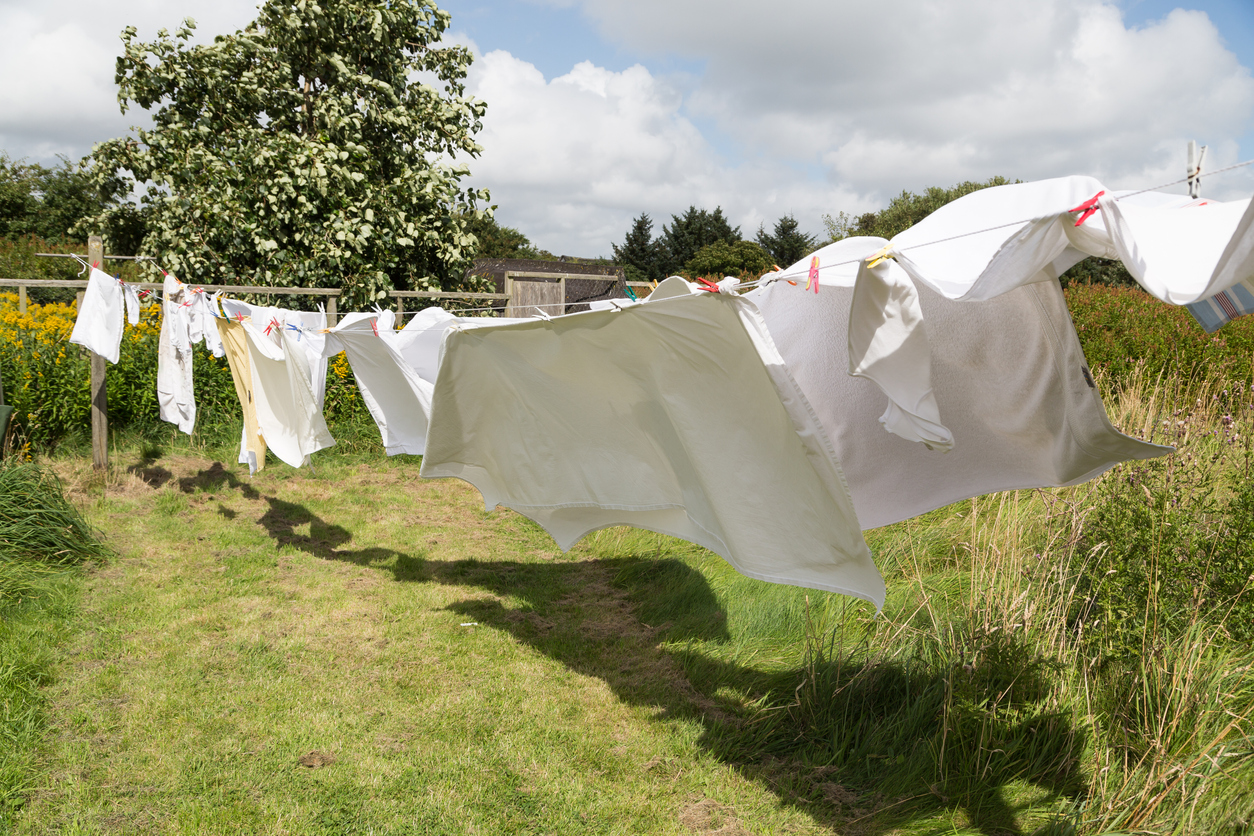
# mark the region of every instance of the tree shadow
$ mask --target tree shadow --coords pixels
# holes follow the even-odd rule
[[[382,548],[347,549],[353,534],[296,504],[265,496],[270,507],[258,521],[275,540],[327,560],[342,560],[392,573],[394,580],[474,588],[495,596],[470,598],[448,607],[459,616],[505,632],[575,672],[603,680],[620,701],[655,709],[658,719],[685,719],[702,724],[701,747],[835,832],[876,834],[959,808],[973,829],[988,836],[1023,836],[1007,785],[1026,781],[1049,801],[1083,798],[1084,783],[1079,764],[1086,740],[1065,712],[1057,711],[1050,670],[1014,639],[986,637],[969,665],[961,657],[941,666],[908,655],[887,660],[815,641],[804,665],[783,669],[743,664],[718,656],[716,646],[732,641],[727,615],[704,575],[679,560],[648,554],[570,562],[442,561]],[[500,603],[503,598],[521,602],[513,608]]]

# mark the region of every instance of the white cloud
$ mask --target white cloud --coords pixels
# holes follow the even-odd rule
[[[6,80],[0,87],[0,148],[15,157],[50,163],[58,153],[75,159],[85,155],[96,142],[124,134],[132,124],[146,124],[146,113],[134,108],[124,116],[119,112],[114,74],[116,57],[121,53],[120,32],[128,25],[136,25],[141,38],[153,38],[160,27],[175,31],[186,16],[197,19],[199,42],[241,27],[255,16],[255,3],[242,0],[225,2],[141,0],[89,4],[70,0],[53,0],[36,4],[9,1],[0,3],[0,77]]]
[[[1029,179],[1084,172],[1126,187],[1148,185],[1183,171],[1184,142],[1191,137],[1210,144],[1213,164],[1236,162],[1236,138],[1254,128],[1254,79],[1224,46],[1219,33],[1203,12],[1176,10],[1159,22],[1133,30],[1125,26],[1117,6],[1093,0],[886,0],[880,2],[781,0],[768,8],[743,0],[677,3],[661,0],[581,0],[578,5],[599,24],[604,36],[638,50],[671,52],[706,60],[706,72],[683,112],[712,121],[737,142],[779,159],[822,162],[838,182],[881,201],[897,191],[1001,174]],[[1252,181],[1243,177],[1237,190],[1244,191]]]
[[[470,163],[475,185],[490,187],[500,222],[520,228],[540,246],[573,255],[610,255],[610,242],[621,242],[633,217],[646,210],[652,214],[657,232],[670,216],[694,205],[710,208],[720,204],[745,234],[752,234],[760,221],[768,224],[791,210],[817,230],[819,207],[835,197],[832,188],[810,184],[806,175],[772,163],[735,163],[722,159],[691,121],[682,114],[683,100],[679,90],[638,65],[617,73],[583,62],[563,76],[548,81],[534,66],[500,50],[476,59],[469,78],[470,92],[489,103],[484,130],[477,139],[485,147],[482,157]]]

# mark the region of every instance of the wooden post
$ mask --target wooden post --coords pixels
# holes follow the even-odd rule
[[[27,306],[28,304],[26,287],[24,285],[19,287],[19,313],[24,314],[27,312]]]
[[[328,297],[328,301],[326,306],[327,316],[327,328],[333,328],[337,323],[337,297],[333,295]]]
[[[90,352],[91,386],[92,467],[99,472],[107,468],[107,435],[108,431],[106,374],[105,359],[94,352]],[[88,242],[88,264],[98,265],[103,269],[104,257],[102,237],[98,236],[90,236]],[[78,299],[81,306],[82,294]]]

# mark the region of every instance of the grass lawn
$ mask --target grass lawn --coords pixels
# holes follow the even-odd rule
[[[1254,786],[1248,717],[1254,716],[1254,656],[1195,631],[1129,664],[1090,665],[1068,614],[1075,600],[1076,520],[1106,482],[1058,492],[1012,492],[965,502],[867,535],[890,588],[883,615],[852,599],[748,580],[705,549],[624,527],[599,531],[563,555],[541,529],[511,511],[484,512],[478,492],[461,482],[421,480],[418,459],[363,452],[320,454],[314,472],[273,464],[255,477],[223,455],[181,444],[117,450],[103,485],[83,457],[53,460],[68,492],[117,555],[83,572],[49,640],[54,675],[41,686],[47,727],[27,769],[26,790],[7,827],[17,834],[869,833],[996,834],[1188,832],[1194,821],[1222,825],[1213,832],[1248,833]]]
[[[690,683],[673,648],[728,642],[731,630],[716,587],[742,581],[716,558],[679,541],[625,530],[603,531],[563,556],[543,531],[511,512],[484,513],[478,493],[460,482],[420,480],[417,459],[319,465],[316,475],[274,464],[252,480],[235,465],[150,450],[117,464],[120,472],[101,493],[80,460],[61,464],[62,477],[119,557],[86,577],[81,598],[81,630],[68,646],[56,682],[48,687],[53,728],[47,753],[48,781],[31,793],[14,831],[55,833],[661,833],[818,832],[871,814],[878,799],[862,799],[809,768],[730,762],[711,751],[710,736],[735,732],[744,706],[734,692],[703,693]],[[685,576],[687,625],[645,624],[636,600],[659,574]]]

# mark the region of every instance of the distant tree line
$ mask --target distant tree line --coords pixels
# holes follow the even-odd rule
[[[791,214],[777,220],[770,234],[760,225],[754,242],[742,239],[739,227],[732,227],[719,206],[711,212],[691,206],[682,215],[673,215],[669,224],[664,224],[660,236],[653,236],[653,219],[645,212],[636,218],[622,245],[613,245],[614,260],[623,265],[628,281],[657,281],[670,275],[709,276],[759,274],[769,271],[775,265],[787,266],[815,248],[818,239],[800,231],[799,224]]]

